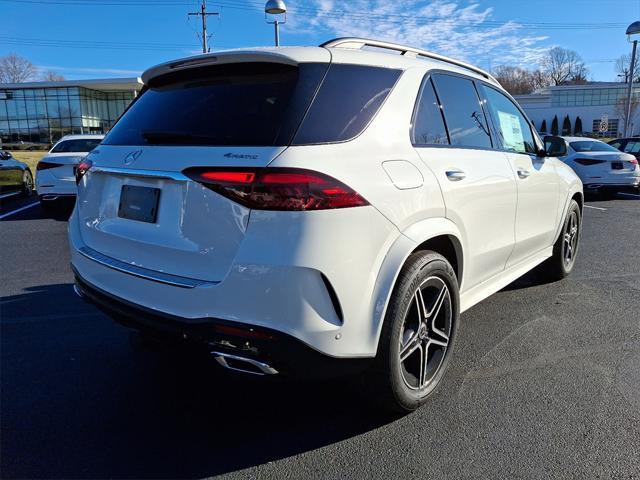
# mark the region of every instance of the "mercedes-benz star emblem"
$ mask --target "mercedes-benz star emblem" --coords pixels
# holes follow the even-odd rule
[[[125,157],[124,162],[125,165],[130,165],[141,155],[142,151],[143,150],[136,150],[131,152]]]

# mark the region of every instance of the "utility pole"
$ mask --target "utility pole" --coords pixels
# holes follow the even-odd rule
[[[209,49],[207,45],[208,36],[207,33],[207,16],[216,16],[220,14],[217,12],[206,12],[206,0],[201,0],[201,12],[189,12],[188,15],[191,16],[200,16],[202,21],[202,43],[203,53],[209,53]]]

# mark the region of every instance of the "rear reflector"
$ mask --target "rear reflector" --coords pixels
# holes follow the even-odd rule
[[[334,178],[321,173],[304,169],[288,168],[217,168],[195,167],[182,171],[186,176],[220,194],[251,209],[266,210],[297,211],[317,210],[356,207],[370,205],[365,199],[352,189]]]
[[[603,160],[589,159],[584,159],[580,158],[582,159],[576,159],[575,162],[585,166],[590,166],[604,163],[607,162]]]
[[[62,166],[62,164],[49,162],[41,161],[37,164],[36,169],[36,171],[40,171],[58,167]]]

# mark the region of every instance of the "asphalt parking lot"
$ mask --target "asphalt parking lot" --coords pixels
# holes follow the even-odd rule
[[[405,417],[392,417],[370,407],[348,380],[310,384],[232,377],[213,367],[184,358],[132,348],[128,332],[77,298],[72,290],[64,216],[45,219],[37,205],[0,220],[1,408],[1,478],[188,478],[228,474],[235,477],[286,478],[640,478],[640,196],[619,195],[612,199],[588,201],[577,268],[568,280],[544,285],[531,273],[463,314],[455,355],[445,382],[425,408]],[[0,216],[34,201],[12,199],[0,208]]]

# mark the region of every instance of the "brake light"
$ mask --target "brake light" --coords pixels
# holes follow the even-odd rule
[[[208,168],[196,167],[187,169],[183,173],[191,179],[224,196],[251,209],[266,210],[298,211],[319,210],[365,206],[370,204],[351,188],[330,176],[310,170],[293,168]]]
[[[638,165],[638,160],[634,158],[634,159],[629,160],[629,164],[630,163],[633,165]]]
[[[598,164],[605,163],[605,161],[603,160],[589,159],[575,159],[575,162],[585,166],[590,166]]]
[[[77,167],[75,171],[75,174],[76,184],[80,184],[79,183],[82,178],[91,167],[92,167],[93,163],[92,161],[87,159],[82,159],[84,160],[81,160]]]
[[[42,161],[40,161],[36,166],[36,171],[40,171],[58,167],[62,166],[62,164]]]

